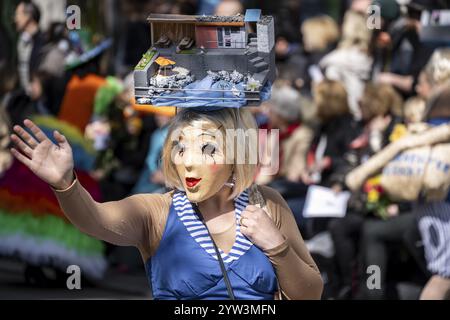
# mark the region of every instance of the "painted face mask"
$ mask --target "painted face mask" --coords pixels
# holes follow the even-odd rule
[[[216,126],[204,121],[197,121],[195,124],[186,126],[177,132],[178,138],[175,142],[172,157],[179,177],[187,196],[190,201],[196,203],[201,202],[215,195],[223,188],[226,182],[230,180],[233,164],[226,164],[222,137],[220,129]]]

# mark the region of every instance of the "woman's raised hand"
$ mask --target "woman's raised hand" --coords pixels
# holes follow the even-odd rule
[[[72,150],[66,138],[56,130],[53,134],[58,144],[54,144],[37,125],[28,119],[24,121],[25,126],[33,133],[34,137],[28,133],[25,129],[17,125],[13,128],[15,133],[10,136],[16,147],[11,149],[11,153],[21,162],[29,168],[33,173],[56,189],[63,190],[70,186],[74,179],[73,168],[74,168]]]

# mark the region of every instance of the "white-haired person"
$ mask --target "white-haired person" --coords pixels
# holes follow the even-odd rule
[[[439,201],[420,203],[416,209],[418,213],[418,222],[423,241],[428,270],[432,273],[432,277],[428,281],[423,290],[420,297],[422,299],[450,299],[450,248],[446,245],[450,240],[450,192],[445,200]],[[422,72],[417,88],[419,95],[423,98],[427,99],[426,106],[424,113],[424,119],[430,126],[437,126],[450,123],[450,48],[439,48],[433,54]]]
[[[23,127],[15,126],[12,139],[16,147],[10,150],[14,156],[53,188],[62,209],[70,221],[85,233],[116,245],[138,247],[145,264],[154,299],[275,299],[320,299],[323,287],[320,273],[305,245],[291,212],[282,197],[273,189],[254,185],[253,180],[257,164],[249,162],[258,142],[252,138],[242,141],[237,138],[223,140],[229,130],[256,130],[255,121],[248,110],[229,108],[205,112],[190,108],[180,110],[172,121],[163,150],[162,166],[167,184],[174,190],[165,194],[145,194],[135,195],[116,202],[99,203],[94,200],[79,182],[73,172],[72,150],[65,137],[57,132],[53,133],[58,144],[53,144],[35,124],[28,120],[23,123],[34,135],[29,134]],[[238,147],[246,146],[244,156],[235,152]],[[260,199],[260,205],[253,199]]]
[[[428,269],[432,275],[423,289],[421,293],[420,299],[425,300],[439,300],[450,299],[450,248],[448,244],[450,241],[450,191],[444,199],[428,202],[418,201],[416,208],[419,229],[421,234]],[[424,120],[431,126],[438,126],[446,124],[450,124],[450,86],[442,88],[433,94],[433,99],[428,101],[427,108],[425,112]],[[445,170],[449,170],[447,161]],[[443,143],[449,143],[450,139],[448,139]],[[446,154],[448,160],[450,158],[450,154]]]

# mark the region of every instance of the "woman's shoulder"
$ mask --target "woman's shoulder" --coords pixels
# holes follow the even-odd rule
[[[145,261],[155,253],[158,247],[163,235],[167,221],[174,191],[170,191],[162,194],[153,193],[143,194],[132,196],[144,203],[146,217],[150,223],[148,233],[149,245],[140,249]]]
[[[285,201],[284,200],[279,192],[275,189],[271,187],[264,185],[257,185],[258,190],[259,190],[266,201],[278,202],[281,200]]]
[[[279,192],[275,189],[268,186],[262,185],[257,185],[258,189],[265,200],[266,205],[269,210],[270,215],[275,222],[280,221],[283,215],[288,214],[292,214],[290,209],[288,205],[284,199]]]

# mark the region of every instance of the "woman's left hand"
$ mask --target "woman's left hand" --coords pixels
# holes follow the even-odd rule
[[[241,229],[242,234],[249,238],[254,244],[264,251],[274,248],[282,244],[285,240],[281,232],[275,225],[273,221],[263,209],[253,205],[248,205],[242,213],[240,221]]]

